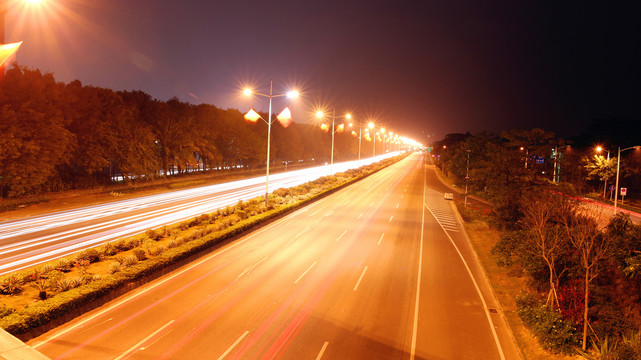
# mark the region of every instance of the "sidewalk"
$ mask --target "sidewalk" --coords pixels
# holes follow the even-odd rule
[[[585,203],[606,209],[614,213],[614,207],[613,205],[592,199],[583,197],[577,197],[573,199],[575,199]],[[627,214],[632,222],[637,225],[641,224],[641,213],[619,207],[617,207],[617,212]]]
[[[25,344],[21,341],[0,328],[0,359],[5,360],[49,360],[49,358]]]

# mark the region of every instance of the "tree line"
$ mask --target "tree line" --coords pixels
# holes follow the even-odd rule
[[[492,201],[494,207],[489,221],[501,234],[492,251],[500,265],[511,265],[513,270],[527,275],[531,286],[524,292],[530,294],[517,299],[518,313],[545,346],[555,351],[573,353],[576,346],[593,351],[609,346],[609,358],[641,358],[641,344],[638,340],[641,321],[641,226],[633,224],[627,215],[614,216],[575,200],[578,193],[593,192],[602,195],[603,174],[611,176],[612,157],[607,161],[590,146],[561,152],[570,142],[541,129],[507,131],[500,134],[451,134],[434,145],[436,164],[459,185],[469,184],[472,193]],[[633,153],[622,162],[628,169],[622,179],[632,187],[639,184],[639,154]],[[594,169],[605,160],[608,164],[599,172]]]
[[[515,213],[520,199],[530,190],[542,184],[554,185],[557,190],[570,194],[590,194],[608,199],[613,196],[609,189],[615,182],[617,163],[617,149],[637,145],[638,139],[625,133],[618,137],[613,136],[607,137],[602,134],[588,134],[572,139],[559,138],[552,132],[541,129],[513,130],[505,131],[500,134],[487,133],[469,134],[449,134],[442,140],[434,143],[432,153],[436,156],[437,162],[441,169],[459,185],[464,186],[468,175],[467,184],[471,189],[494,203],[496,213],[502,217],[501,222],[508,225],[514,223],[520,214]],[[626,187],[630,196],[637,199],[641,198],[641,149],[624,152],[621,157],[619,187]],[[610,156],[606,155],[605,151],[597,152],[596,145],[609,146]]]
[[[119,91],[83,85],[78,80],[67,83],[56,82],[52,74],[15,65],[6,74],[0,86],[0,198],[21,196],[53,191],[99,186],[111,183],[116,173],[124,182],[145,181],[172,173],[182,173],[192,170],[206,170],[230,168],[253,168],[265,166],[266,156],[267,124],[261,121],[254,124],[245,121],[241,112],[234,109],[224,110],[208,104],[194,105],[174,98],[162,102],[141,91]],[[271,153],[272,164],[303,161],[321,163],[329,161],[331,136],[313,125],[295,122],[286,128],[276,122],[272,124]],[[358,141],[347,134],[336,134],[335,160],[353,159],[357,157]]]

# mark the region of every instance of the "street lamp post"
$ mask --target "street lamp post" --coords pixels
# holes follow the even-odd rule
[[[368,124],[368,128],[371,129],[371,136],[373,144],[373,157],[375,157],[375,145],[376,135],[374,132],[374,128],[375,126],[373,122],[371,122]]]
[[[335,133],[337,132],[341,132],[344,128],[344,124],[340,124],[336,130],[335,129],[335,108],[333,109],[332,118],[332,130],[331,128],[332,136],[331,154],[330,163],[330,172],[333,176],[333,163],[334,153]],[[324,117],[324,113],[321,111],[317,111],[316,116],[321,119]],[[351,119],[351,114],[347,113],[345,116],[346,119]]]
[[[469,174],[469,159],[471,150],[467,149],[469,150],[466,150],[467,154],[466,172],[465,195],[465,199],[464,206],[466,209],[467,205],[468,190]]]
[[[269,98],[269,108],[268,119],[266,122],[268,126],[267,146],[266,167],[265,196],[265,205],[267,208],[268,202],[269,173],[270,167],[270,142],[271,136],[272,114],[272,99],[275,97],[279,97],[286,96],[290,98],[294,98],[298,96],[298,91],[291,91],[284,94],[273,95],[273,80],[270,80],[270,90],[268,95],[255,92],[249,89],[244,89],[244,94],[248,96],[253,95],[263,96]],[[263,119],[254,110],[250,110],[245,116],[245,119],[252,121],[256,121],[260,118]],[[286,108],[278,117],[287,112],[287,116],[289,116],[289,110]]]
[[[622,149],[621,149],[619,145],[618,149],[617,166],[617,167],[615,190],[614,212],[615,216],[616,215],[617,209],[618,196],[619,188],[619,180],[620,162],[620,158],[621,152],[632,149],[637,149],[641,147],[641,146],[635,146]]]
[[[359,123],[358,128],[359,126],[358,141],[358,161],[362,160],[361,159],[361,150],[362,132],[362,124]],[[349,126],[351,127],[354,125],[351,123],[349,123]],[[351,132],[356,136],[355,130]]]

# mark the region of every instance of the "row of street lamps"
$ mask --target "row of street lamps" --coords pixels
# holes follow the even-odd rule
[[[271,130],[271,126],[276,119],[286,128],[291,122],[291,112],[287,107],[277,116],[275,120],[272,120],[272,99],[276,97],[282,97],[295,98],[299,96],[298,91],[292,91],[282,94],[273,94],[273,81],[270,80],[270,87],[269,94],[264,94],[252,91],[251,89],[246,89],[242,92],[247,96],[255,95],[265,97],[269,99],[269,108],[268,119],[263,119],[255,110],[250,109],[244,116],[247,121],[255,122],[261,119],[268,125],[267,144],[266,178],[265,185],[265,205],[267,206],[268,202],[269,184],[270,154]],[[359,125],[359,146],[358,159],[361,160],[361,145],[362,137],[365,136],[367,140],[372,140],[373,144],[373,156],[376,156],[376,137],[381,134],[383,135],[383,144],[386,138],[389,142],[391,148],[393,138],[395,144],[403,140],[408,140],[396,135],[390,131],[386,133],[385,128],[380,128],[380,132],[374,133],[375,125],[373,122],[369,122],[366,127]],[[334,142],[335,134],[344,131],[345,127],[344,122],[336,126],[336,112],[334,108],[331,117],[331,126],[332,138],[330,168],[331,175],[333,173],[334,151]],[[342,117],[348,121],[348,126],[353,127],[351,114],[347,113]],[[327,116],[321,111],[316,111],[317,118],[323,119]],[[320,128],[325,131],[329,131],[329,126],[323,123]],[[355,131],[352,131],[352,135],[356,136]],[[363,134],[363,129],[365,129],[365,134]]]

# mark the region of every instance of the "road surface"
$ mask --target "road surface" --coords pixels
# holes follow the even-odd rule
[[[491,290],[449,201],[444,200],[431,169],[426,168],[420,155],[413,156],[222,247],[210,254],[29,342],[37,350],[54,359],[414,359],[517,359],[521,358]]]

